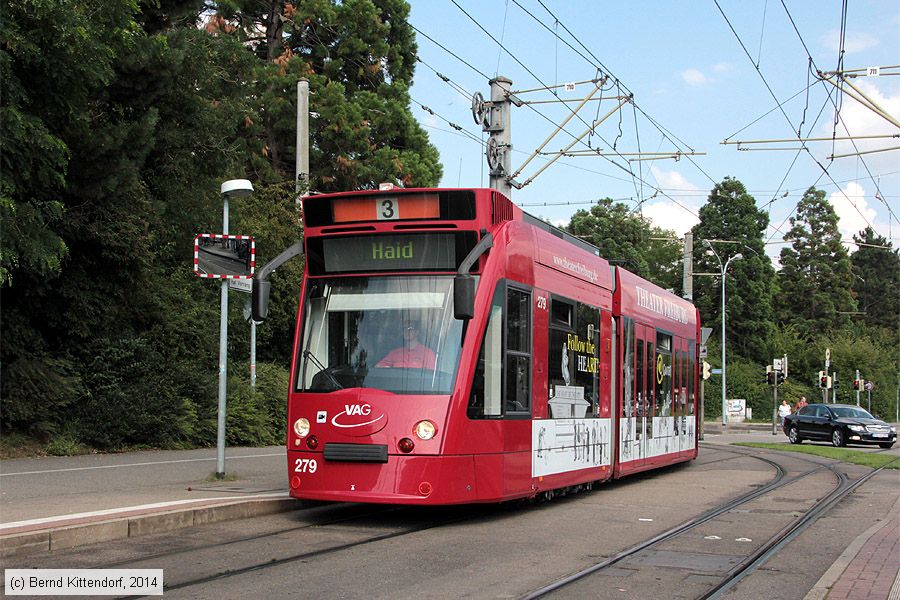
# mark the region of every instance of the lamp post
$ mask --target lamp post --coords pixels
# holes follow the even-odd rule
[[[225,429],[227,409],[227,339],[228,317],[228,280],[223,278],[221,285],[220,320],[219,364],[219,382],[217,432],[217,460],[216,477],[220,479],[224,478],[225,472]],[[220,192],[223,197],[223,235],[229,235],[229,198],[250,195],[253,191],[253,187],[250,181],[243,179],[236,179],[222,183]]]
[[[725,281],[727,268],[732,260],[741,260],[742,254],[738,253],[731,257],[723,264],[721,259],[709,240],[703,240],[712,256],[715,256],[720,266],[720,270],[722,286],[721,297],[722,295],[722,309],[721,313],[722,327],[722,423],[723,427],[727,425],[726,388],[726,309],[725,305],[726,295],[726,286]]]

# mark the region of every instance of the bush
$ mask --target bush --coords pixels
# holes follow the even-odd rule
[[[41,357],[37,358],[20,358],[5,366],[2,381],[2,428],[5,433],[14,431],[43,439],[57,432],[68,415],[69,408],[88,395],[74,363],[66,358]]]
[[[157,447],[170,447],[182,444],[191,439],[196,420],[196,413],[190,399],[182,396],[169,372],[167,358],[143,337],[124,337],[119,339],[102,338],[89,350],[94,357],[88,364],[84,377],[85,383],[90,392],[90,399],[79,407],[78,414],[80,439],[102,449],[117,449],[130,445],[147,445]]]
[[[286,436],[286,403],[289,381],[288,369],[269,363],[259,363],[257,367],[256,389],[251,388],[248,374],[229,377],[229,393],[226,426],[226,441],[229,446],[236,445],[258,446],[283,444]]]

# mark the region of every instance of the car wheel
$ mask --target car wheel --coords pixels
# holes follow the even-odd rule
[[[894,443],[895,442],[887,442],[883,443],[879,443],[879,445],[881,448],[888,449],[893,447]]]
[[[792,444],[801,444],[803,440],[799,434],[798,428],[795,426],[791,426],[788,435],[789,439]]]
[[[846,446],[846,441],[843,432],[839,429],[835,428],[832,433],[831,439],[833,447],[841,447]]]

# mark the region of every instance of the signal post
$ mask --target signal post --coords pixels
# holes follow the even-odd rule
[[[787,377],[788,363],[786,354],[780,359],[774,359],[773,364],[767,366],[766,383],[773,386],[773,401],[772,424],[772,435],[777,435],[778,388],[778,385],[784,383]]]

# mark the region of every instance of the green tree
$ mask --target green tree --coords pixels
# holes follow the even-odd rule
[[[792,245],[781,250],[780,291],[777,310],[779,319],[782,323],[795,325],[802,334],[808,337],[842,327],[849,323],[849,313],[857,310],[851,287],[852,283],[851,262],[846,249],[842,244],[838,226],[838,218],[833,208],[825,199],[825,192],[811,187],[798,203],[795,216],[791,217],[791,227],[784,239]]]
[[[900,316],[900,254],[885,237],[877,235],[870,226],[852,237],[859,247],[851,256],[853,278],[852,287],[857,299],[859,310],[864,313],[861,319],[869,325],[886,328],[896,333]]]
[[[296,82],[301,78],[309,79],[313,113],[310,147],[310,187],[318,192],[376,188],[381,181],[398,182],[407,187],[435,186],[442,176],[438,153],[409,109],[409,92],[414,68],[416,48],[413,31],[407,21],[410,6],[403,0],[316,0],[296,4],[280,0],[224,0],[217,3],[218,12],[210,21],[209,29],[225,35],[236,35],[249,46],[258,60],[253,81],[246,84],[253,88],[259,116],[248,121],[248,153],[253,171],[261,180],[276,181],[293,176],[295,155]]]
[[[566,227],[567,231],[600,248],[600,255],[611,263],[625,268],[667,289],[680,289],[680,283],[682,258],[681,245],[673,239],[675,234],[652,226],[648,220],[635,213],[624,204],[607,198],[598,202],[588,210],[581,209],[574,214]]]
[[[706,203],[700,210],[700,222],[692,230],[694,243],[694,272],[719,274],[721,270],[720,261],[711,254],[707,240],[713,247],[723,265],[732,257],[740,253],[743,258],[732,260],[728,268],[726,286],[726,333],[728,350],[765,364],[771,360],[769,341],[774,331],[773,298],[775,291],[774,269],[765,251],[763,236],[768,224],[768,215],[756,207],[756,202],[739,180],[727,177],[723,181],[715,185]],[[694,278],[694,301],[700,311],[701,321],[721,337],[721,279],[715,278]]]

